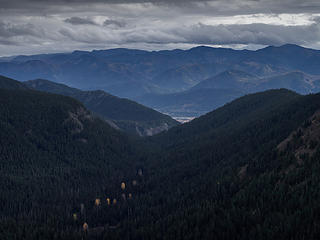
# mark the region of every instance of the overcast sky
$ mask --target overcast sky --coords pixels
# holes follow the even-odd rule
[[[320,0],[215,0],[211,1],[197,0],[73,0],[0,0],[0,56],[23,54],[50,53],[55,52],[69,52],[77,49],[81,50],[104,49],[119,47],[137,48],[141,49],[154,50],[180,48],[184,49],[199,45],[204,45],[224,47],[255,49],[270,45],[280,45],[288,43],[298,44],[307,47],[320,49]]]

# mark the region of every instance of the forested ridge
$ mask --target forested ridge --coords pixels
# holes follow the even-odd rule
[[[105,191],[114,192],[113,197],[119,198],[116,186],[110,183],[121,183],[123,176],[134,176],[136,172],[135,166],[132,160],[133,152],[133,145],[129,143],[129,138],[122,133],[117,131],[101,120],[95,118],[78,102],[69,97],[26,90],[19,91],[0,89],[0,124],[1,192],[0,196],[1,212],[1,239],[46,239],[46,236],[71,239],[67,233],[76,229],[71,217],[83,203],[87,209],[94,206],[87,201],[104,195]]]
[[[298,239],[316,239],[320,232],[319,175],[320,171],[319,156],[320,120],[317,113],[320,108],[320,94],[302,96],[284,89],[268,91],[244,96],[216,110],[186,124],[172,128],[168,132],[144,139],[128,137],[92,115],[82,104],[72,98],[29,90],[14,90],[6,85],[6,89],[0,89],[0,183],[1,187],[0,202],[0,239],[7,239]]]
[[[65,85],[52,82],[47,80],[38,79],[25,82],[23,82],[23,85],[36,90],[58,94],[68,96],[76,99],[82,103],[95,114],[106,120],[110,123],[111,122],[115,127],[128,133],[143,136],[149,136],[171,128],[171,127],[180,124],[168,116],[130,100],[114,96],[100,90],[92,91],[82,91],[78,89],[72,88]]]

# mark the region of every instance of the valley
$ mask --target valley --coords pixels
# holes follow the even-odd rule
[[[119,97],[130,99],[169,115],[182,117],[199,116],[211,111],[245,94],[272,89],[286,88],[302,94],[315,93],[319,91],[320,81],[319,63],[320,59],[320,51],[291,44],[286,44],[278,47],[271,46],[253,51],[247,50],[237,50],[225,48],[216,48],[201,46],[185,50],[149,51],[122,48],[118,49],[83,51],[76,51],[69,53],[46,54],[25,56],[17,56],[13,58],[5,58],[0,61],[0,74],[21,81],[25,81],[37,79],[45,79],[53,82],[60,83],[82,90],[102,90]]]
[[[0,240],[319,240],[320,234],[320,0],[115,0],[0,0]]]
[[[304,69],[308,73],[295,69],[276,67],[272,73],[252,70],[227,69],[213,74],[211,70],[196,74],[192,71],[202,71],[205,66],[190,65],[168,72],[172,82],[176,73],[183,84],[177,88],[178,78],[170,85],[160,85],[132,98],[137,101],[115,96],[103,90],[86,90],[68,86],[55,79],[23,79],[19,81],[4,76],[0,77],[0,220],[0,239],[20,239],[176,239],[233,239],[237,240],[276,239],[317,239],[320,229],[319,181],[320,127],[319,121],[320,101],[317,70],[309,66]],[[206,55],[205,63],[218,53],[223,55],[236,54],[240,60],[243,53],[252,58],[261,53],[266,58],[292,48],[297,51],[306,51],[317,56],[318,52],[292,46],[283,46],[268,52],[270,48],[253,52],[199,47],[185,51],[161,52],[165,56],[173,54],[186,54],[184,61],[193,58],[196,51],[200,63]],[[87,55],[104,56],[109,53],[113,61],[123,61],[123,53],[127,60],[148,56],[149,52],[123,49],[74,53],[66,54],[48,55],[16,57],[14,66],[23,65],[29,61],[44,61],[53,63],[56,59]],[[134,91],[140,84],[126,85]],[[160,52],[153,52],[155,60]],[[189,80],[197,77],[205,78],[201,80]],[[168,66],[156,70],[165,71]]]
[[[317,186],[319,165],[317,160],[319,153],[318,135],[309,133],[318,132],[317,118],[320,107],[319,93],[304,96],[288,90],[271,90],[243,96],[211,112],[182,125],[178,125],[155,136],[143,138],[130,137],[93,115],[78,101],[66,96],[32,90],[22,83],[3,77],[0,81],[1,90],[0,125],[1,195],[0,235],[2,239],[77,239],[81,238],[90,239],[185,239],[187,235],[192,239],[207,239],[213,234],[219,239],[256,239],[264,235],[295,239],[312,238],[317,235],[319,230],[314,224],[320,221],[318,212],[319,206],[316,196],[320,194]]]
[[[155,111],[130,100],[113,96],[101,90],[91,91],[82,91],[78,89],[72,88],[62,84],[58,84],[47,80],[38,79],[36,80],[32,80],[22,83],[27,87],[36,90],[59,94],[72,97],[80,101],[90,110],[95,114],[108,122],[113,127],[131,134],[141,136],[150,136],[165,131],[174,126],[178,125],[178,122],[177,122],[168,116]]]

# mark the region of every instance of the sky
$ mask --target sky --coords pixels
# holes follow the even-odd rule
[[[210,1],[200,0],[61,0],[0,0],[0,56],[61,52],[70,52],[74,50],[85,50],[119,48],[120,47],[153,50],[173,49],[177,48],[185,49],[200,45],[219,47],[230,47],[236,49],[258,49],[270,45],[277,46],[289,43],[296,44],[309,48],[320,49],[320,0],[214,0]]]

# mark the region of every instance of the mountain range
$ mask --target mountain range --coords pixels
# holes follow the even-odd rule
[[[61,83],[83,90],[103,90],[116,96],[129,98],[166,113],[179,116],[185,113],[191,113],[195,116],[199,116],[216,108],[239,96],[239,91],[243,95],[252,92],[266,90],[272,88],[287,88],[303,94],[317,92],[319,88],[320,70],[320,51],[301,47],[296,45],[289,44],[278,47],[271,46],[254,51],[246,50],[237,50],[222,48],[214,48],[202,46],[186,50],[147,51],[130,49],[119,49],[84,51],[75,51],[71,53],[46,54],[27,56],[19,56],[0,59],[0,74],[22,81],[37,79],[46,79],[54,82]],[[227,88],[232,90],[224,100],[219,96],[214,100],[215,92],[210,93],[207,89],[202,97],[193,90],[202,88]],[[173,99],[171,103],[165,106],[156,99]],[[199,102],[208,106],[204,109],[198,109],[194,106]],[[237,92],[230,99],[231,92]],[[181,104],[171,104],[174,102],[181,102]],[[183,98],[189,101],[183,102]],[[190,105],[190,101],[196,103]]]
[[[169,130],[148,138],[131,138],[124,132],[118,130],[88,111],[82,103],[70,97],[31,89],[23,84],[5,77],[0,83],[0,207],[0,239],[7,239],[153,239],[180,239],[220,239],[317,239],[320,232],[319,176],[320,136],[320,94],[301,95],[286,89],[270,90],[243,96],[190,122],[173,127]],[[65,86],[56,85],[65,91]]]
[[[172,116],[200,116],[229,102],[237,98],[246,94],[272,89],[278,89],[283,88],[290,89],[296,92],[303,94],[315,93],[320,91],[320,78],[296,71],[270,77],[262,78],[252,74],[237,70],[228,70],[204,80],[188,90],[176,93],[164,94],[146,94],[135,99],[145,105],[166,113]]]

